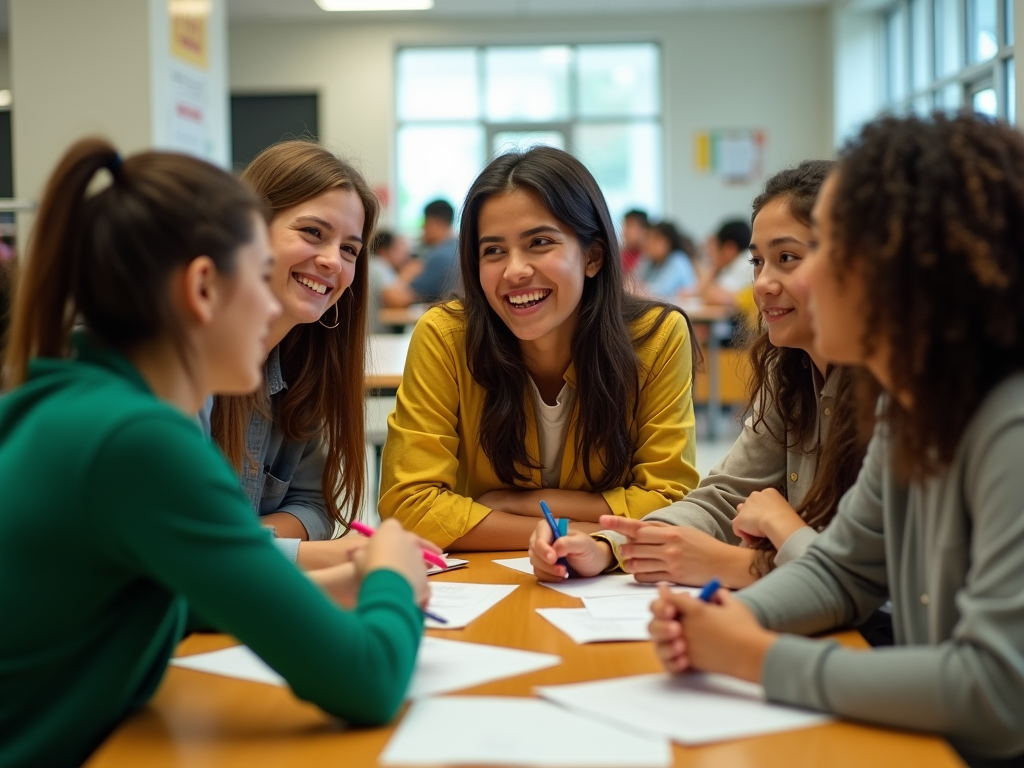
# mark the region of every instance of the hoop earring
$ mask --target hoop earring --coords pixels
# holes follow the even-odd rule
[[[318,322],[327,329],[333,329],[338,327],[340,323],[340,312],[336,301],[334,305],[335,313],[335,323],[332,325],[328,325],[323,322],[323,318],[321,317]]]

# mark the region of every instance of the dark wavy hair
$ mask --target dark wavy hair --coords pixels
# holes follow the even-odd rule
[[[947,116],[937,113],[929,118],[883,118],[869,124],[842,150],[830,219],[835,231],[830,263],[838,280],[858,268],[866,286],[864,351],[871,353],[882,340],[892,352],[888,365],[892,391],[907,393],[914,407],[906,410],[895,397],[887,398],[880,414],[893,433],[896,469],[905,480],[933,475],[949,465],[970,419],[989,392],[1009,375],[1024,368],[1024,160],[1024,136],[1010,126],[972,115]],[[860,403],[865,411],[876,408],[869,396]]]
[[[763,430],[789,450],[804,444],[813,436],[817,421],[817,401],[810,369],[813,364],[808,353],[800,349],[773,346],[769,340],[763,320],[759,318],[755,336],[750,347],[751,376],[748,407],[753,410],[753,428]],[[852,368],[840,367],[829,374],[838,377],[834,408],[830,418],[831,427],[825,441],[817,446],[818,464],[813,481],[797,512],[808,525],[817,528],[827,525],[834,516],[842,495],[853,485],[863,461],[869,434],[860,422],[857,395],[858,375]],[[820,187],[835,165],[833,161],[809,160],[779,172],[768,179],[763,190],[753,201],[751,223],[770,202],[784,201],[794,219],[807,226],[811,224],[811,212]],[[774,569],[775,548],[767,538],[759,543],[752,567],[754,575],[762,575]],[[763,416],[769,410],[779,415],[783,428],[782,434],[775,434]]]
[[[525,442],[526,431],[527,373],[518,339],[490,307],[479,279],[479,217],[482,205],[493,196],[524,189],[536,194],[550,213],[574,233],[583,252],[595,250],[603,254],[603,265],[595,276],[586,278],[571,346],[577,373],[577,397],[573,418],[577,421],[575,457],[594,491],[607,490],[627,482],[633,454],[631,431],[635,423],[642,374],[637,348],[651,338],[673,311],[684,315],[678,308],[629,295],[624,292],[617,237],[603,196],[591,173],[572,154],[548,147],[535,147],[526,152],[506,154],[493,160],[473,183],[462,209],[459,254],[463,290],[462,305],[445,305],[450,312],[464,312],[468,363],[472,376],[486,392],[479,440],[499,479],[508,485],[529,481],[528,470],[538,467],[538,457],[529,457]],[[629,326],[655,308],[661,310],[655,321],[635,338]],[[592,478],[589,458],[596,457],[601,465],[601,476]]]

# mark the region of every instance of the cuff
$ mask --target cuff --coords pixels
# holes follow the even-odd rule
[[[307,536],[310,541],[326,540],[334,537],[334,524],[325,508],[320,508],[293,503],[284,506],[274,511],[290,514],[298,519],[307,532]]]
[[[790,535],[779,549],[775,557],[774,562],[777,567],[789,562],[803,555],[819,535],[816,530],[806,525]]]
[[[283,538],[274,538],[273,542],[277,549],[288,558],[291,563],[296,563],[299,549],[300,539]]]
[[[627,537],[615,531],[602,531],[591,534],[592,538],[606,541],[609,545],[612,551],[614,559],[611,565],[605,569],[604,573],[608,573],[620,569],[624,570],[621,554],[621,545],[627,542]]]

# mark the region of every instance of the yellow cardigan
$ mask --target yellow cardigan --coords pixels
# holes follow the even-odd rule
[[[488,491],[513,488],[500,482],[478,440],[485,392],[471,376],[467,362],[464,315],[434,307],[419,320],[412,337],[395,411],[388,418],[388,438],[383,452],[379,511],[382,518],[396,516],[404,527],[444,548],[459,539],[492,511],[473,500]],[[700,481],[695,467],[694,416],[691,392],[692,383],[691,344],[685,320],[673,312],[637,352],[640,362],[641,389],[637,421],[631,428],[634,446],[631,484],[602,493],[613,514],[638,518],[683,498]],[[566,490],[592,490],[575,458],[576,424],[571,420],[564,449],[558,488]],[[540,455],[534,411],[526,394],[527,450],[531,457]],[[632,329],[635,338],[649,328],[660,310],[653,310],[635,323]],[[530,484],[521,487],[541,489],[540,469],[532,469]],[[572,363],[563,378],[575,389],[575,368]],[[592,461],[592,475],[599,476],[599,463]],[[610,416],[619,411],[611,405]]]

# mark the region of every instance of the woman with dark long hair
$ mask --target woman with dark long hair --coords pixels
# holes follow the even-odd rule
[[[754,288],[760,311],[759,332],[749,352],[753,371],[750,415],[739,438],[717,467],[684,499],[639,521],[607,517],[600,521],[610,529],[595,537],[571,536],[550,545],[551,535],[539,527],[530,547],[536,576],[547,581],[566,578],[566,571],[557,558],[566,557],[578,576],[595,575],[617,562],[640,581],[702,584],[715,575],[729,587],[745,586],[775,567],[802,554],[833,516],[840,496],[854,482],[866,445],[853,404],[854,373],[831,365],[815,351],[806,294],[796,281],[810,245],[810,210],[832,162],[808,161],[772,176],[753,204],[751,252],[755,277]]]
[[[677,309],[627,295],[623,289],[618,247],[606,203],[593,177],[578,160],[560,150],[542,147],[496,158],[473,183],[463,208],[459,255],[464,298],[427,312],[415,329],[383,457],[380,512],[440,546],[464,550],[524,549],[546,501],[555,516],[574,529],[595,530],[602,513],[639,518],[682,498],[698,482],[694,465],[691,338],[686,317]]]
[[[1024,474],[1024,201],[1024,137],[1012,127],[971,116],[935,116],[928,119],[887,117],[870,124],[843,150],[838,166],[823,187],[813,213],[815,245],[801,273],[810,294],[816,349],[828,359],[865,367],[884,390],[881,400],[865,392],[858,405],[878,420],[861,473],[841,502],[837,516],[806,554],[734,596],[721,589],[710,604],[665,593],[655,604],[651,628],[661,660],[670,671],[693,669],[728,673],[762,684],[769,699],[859,720],[944,734],[972,766],[1021,765],[1024,760]],[[860,621],[890,598],[896,646],[869,654],[798,636],[824,632]]]

